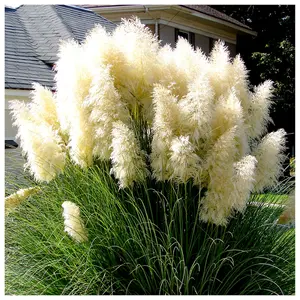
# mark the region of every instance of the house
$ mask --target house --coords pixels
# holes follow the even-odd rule
[[[154,34],[156,34],[163,44],[169,44],[174,47],[179,36],[186,38],[195,48],[199,47],[207,54],[210,52],[215,41],[219,39],[224,40],[229,49],[232,56],[236,55],[236,45],[239,36],[248,35],[256,36],[256,32],[252,31],[251,28],[232,18],[206,5],[82,5],[82,7],[87,8],[115,23],[119,23],[122,18],[128,18],[135,16],[141,19],[141,22],[150,28]]]
[[[12,126],[12,122],[8,105],[9,100],[16,99],[28,101],[33,82],[38,82],[42,85],[54,90],[54,77],[53,66],[57,58],[57,54],[60,40],[74,39],[80,42],[85,38],[86,33],[90,30],[97,24],[105,26],[108,31],[112,31],[116,26],[114,23],[89,10],[79,7],[63,5],[23,5],[15,9],[5,6],[5,133],[6,147],[15,147],[16,128]]]

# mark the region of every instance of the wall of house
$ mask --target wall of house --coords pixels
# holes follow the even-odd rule
[[[159,37],[162,42],[161,45],[170,44],[172,48],[176,46],[175,38],[175,28],[167,25],[161,24],[159,26]],[[195,33],[195,45],[196,49],[197,47],[201,48],[204,53],[208,55],[212,49],[214,42],[218,40],[216,39],[210,38],[210,37]],[[228,47],[231,56],[234,57],[236,54],[236,45],[232,43],[225,42],[225,43]]]
[[[162,45],[169,44],[174,48],[176,44],[175,39],[175,28],[167,25],[161,24],[159,26],[159,37],[162,42]],[[206,36],[195,33],[195,46],[201,48],[207,55],[209,52],[210,38]]]
[[[155,24],[146,24],[146,28],[147,26],[151,31],[154,36],[155,32]]]
[[[198,34],[195,34],[195,47],[201,48],[201,49],[205,54],[209,54],[210,46],[210,38],[206,36]]]
[[[161,24],[159,26],[159,38],[162,42],[161,44],[162,46],[166,44],[170,44],[172,46],[170,47],[175,47],[176,43],[175,42],[175,28],[167,25]]]
[[[235,57],[237,53],[236,52],[236,45],[231,43],[225,42],[227,43],[225,43],[228,48],[228,49],[230,52],[231,57]]]
[[[15,126],[12,125],[13,121],[12,122],[11,111],[9,108],[9,101],[14,100],[20,100],[25,102],[29,102],[30,101],[29,96],[21,96],[17,95],[15,96],[11,95],[7,95],[7,92],[5,95],[5,140],[13,140],[19,143],[19,140],[16,139],[17,130]]]
[[[12,126],[12,122],[10,114],[10,110],[5,108],[5,140],[15,140],[15,137],[17,133],[16,130],[16,128]]]

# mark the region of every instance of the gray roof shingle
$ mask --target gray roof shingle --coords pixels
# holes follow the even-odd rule
[[[76,7],[64,5],[23,5],[15,9],[5,7],[5,88],[10,89],[32,89],[32,82],[38,82],[46,87],[54,88],[54,73],[52,70],[52,66],[57,59],[57,54],[60,40],[70,39],[74,39],[80,42],[85,38],[86,33],[90,30],[97,24],[103,25],[108,31],[112,31],[116,25],[91,11]]]
[[[107,31],[112,32],[116,26],[115,24],[99,15],[90,10],[85,9],[77,7],[73,7],[64,5],[56,5],[54,7],[57,13],[63,21],[66,26],[68,27],[74,38],[79,41],[83,41],[87,32],[93,28],[95,24],[99,23],[105,27]],[[78,20],[84,21],[78,27]]]

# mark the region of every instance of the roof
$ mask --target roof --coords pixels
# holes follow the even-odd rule
[[[239,26],[247,29],[252,30],[250,27],[231,17],[211,7],[207,5],[180,5],[180,6],[188,8],[205,14],[222,20],[226,21]]]
[[[207,15],[233,24],[249,30],[253,30],[250,27],[231,17],[207,5],[178,5],[178,6],[202,13]],[[86,5],[81,5],[81,7],[90,8],[90,9],[95,8],[107,7],[112,6],[116,7],[129,6],[137,6],[135,5],[100,5],[84,4]],[[146,5],[149,6],[151,5]]]
[[[93,28],[96,24],[100,24],[105,27],[108,31],[112,31],[116,25],[108,20],[93,12],[79,7],[63,5],[23,5],[15,9],[5,7],[5,88],[10,89],[32,89],[32,82],[38,82],[46,87],[54,88],[54,73],[51,68],[57,59],[57,54],[60,40],[70,39],[74,39],[80,42],[84,40],[86,33]]]

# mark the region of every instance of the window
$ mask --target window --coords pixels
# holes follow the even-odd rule
[[[180,30],[178,30],[178,38],[181,37],[182,37],[189,41],[190,40],[190,36],[189,32],[184,31]]]
[[[213,38],[209,38],[209,54],[211,52],[215,44],[218,40]]]
[[[177,43],[179,37],[181,37],[185,39],[195,48],[195,34],[192,32],[190,32],[175,28],[175,42]]]

